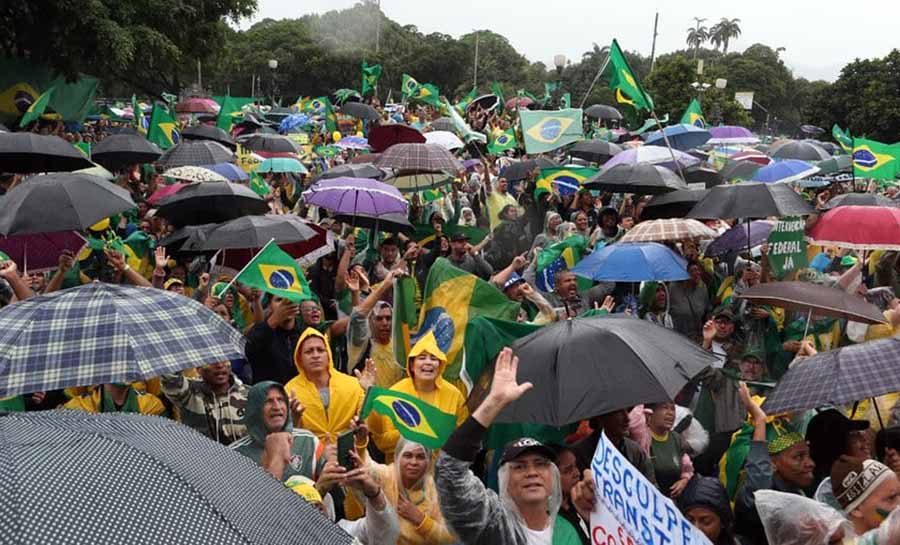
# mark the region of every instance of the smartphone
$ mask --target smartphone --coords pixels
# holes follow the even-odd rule
[[[339,465],[349,470],[354,468],[355,464],[350,456],[350,452],[355,448],[355,434],[351,429],[338,435],[337,442],[337,461]]]

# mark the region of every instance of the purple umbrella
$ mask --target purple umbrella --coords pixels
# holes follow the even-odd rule
[[[0,251],[8,255],[21,271],[36,272],[43,272],[57,267],[60,254],[65,250],[69,250],[77,254],[85,243],[85,239],[73,231],[56,232],[17,236],[9,238],[0,238]]]
[[[740,251],[764,243],[768,238],[774,224],[769,221],[760,220],[747,223],[741,223],[733,227],[711,242],[704,253],[705,257],[717,257],[722,256],[731,252]],[[749,236],[748,233],[748,224],[749,226]]]
[[[407,213],[408,204],[396,187],[370,179],[345,177],[321,180],[304,192],[303,196],[306,203],[330,210],[336,214],[351,215],[363,214],[373,216],[395,213]]]
[[[474,171],[475,167],[483,162],[477,159],[468,159],[463,162],[463,164],[464,168],[468,171]]]
[[[232,163],[218,163],[216,164],[201,165],[201,167],[217,173],[229,180],[229,181],[236,182],[249,180],[249,176],[243,169]]]
[[[751,131],[743,127],[726,125],[726,126],[711,127],[708,130],[712,137],[707,142],[707,144],[715,145],[722,144],[754,144],[759,142],[759,138],[754,135]]]

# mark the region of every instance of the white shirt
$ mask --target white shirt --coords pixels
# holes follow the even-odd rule
[[[553,527],[551,523],[546,529],[539,531],[532,530],[526,526],[524,527],[526,535],[526,543],[529,545],[552,545],[552,533]]]
[[[711,344],[711,347],[713,354],[717,359],[717,363],[712,366],[714,368],[722,368],[727,361],[727,353],[724,347],[723,343],[713,340]]]

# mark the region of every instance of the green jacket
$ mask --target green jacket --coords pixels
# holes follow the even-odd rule
[[[269,432],[265,428],[262,415],[263,408],[267,393],[272,387],[280,389],[287,400],[288,397],[282,385],[271,381],[265,381],[255,385],[248,390],[246,407],[242,421],[247,430],[247,435],[228,446],[260,464],[265,447],[265,439]],[[307,430],[293,428],[290,410],[288,410],[286,421],[281,431],[293,433],[292,459],[284,471],[283,480],[299,474],[315,481],[325,461],[322,455],[323,447],[316,436]]]

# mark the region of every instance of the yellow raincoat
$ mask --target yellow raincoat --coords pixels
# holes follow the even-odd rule
[[[299,374],[286,384],[285,388],[289,395],[298,399],[305,409],[301,421],[298,425],[310,431],[327,444],[334,443],[338,434],[349,429],[352,418],[358,414],[364,398],[364,392],[357,379],[334,369],[334,362],[327,337],[313,328],[307,328],[300,336],[294,351],[294,362]],[[301,363],[300,349],[305,340],[313,336],[321,338],[324,342],[330,367],[329,392],[330,398],[329,407],[326,411],[316,385],[307,379]]]
[[[447,357],[439,348],[433,333],[429,330],[412,348],[408,355],[407,365],[408,376],[395,384],[389,389],[414,396],[446,413],[455,414],[458,426],[467,418],[468,412],[465,402],[465,398],[456,387],[442,378],[447,362]],[[388,418],[374,412],[368,417],[368,425],[373,439],[380,450],[385,454],[386,462],[393,462],[395,446],[401,435]],[[414,380],[412,376],[412,361],[419,355],[425,353],[431,354],[441,361],[435,383],[435,389],[431,392],[420,392],[416,390]]]

